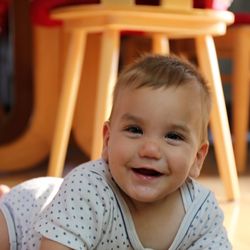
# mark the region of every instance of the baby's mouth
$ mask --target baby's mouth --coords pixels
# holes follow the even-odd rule
[[[138,174],[149,177],[159,177],[163,175],[163,174],[153,169],[141,168],[134,168],[131,170],[137,174]]]

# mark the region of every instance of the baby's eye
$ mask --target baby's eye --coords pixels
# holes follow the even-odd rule
[[[176,132],[170,132],[166,134],[165,138],[167,139],[176,140],[174,141],[184,140],[183,136],[180,134]]]
[[[133,134],[143,134],[143,132],[141,128],[137,126],[130,126],[126,128],[125,131],[126,131]]]

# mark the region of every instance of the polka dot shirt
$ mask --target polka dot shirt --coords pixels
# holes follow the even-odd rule
[[[11,189],[11,190],[8,194],[4,196],[0,203],[0,208],[4,215],[7,222],[9,233],[9,237],[11,246],[11,250],[33,250],[39,249],[41,236],[38,232],[35,231],[34,226],[35,221],[38,219],[40,213],[52,199],[55,195],[59,188],[62,182],[61,178],[42,177],[40,178],[36,178],[22,183]]]
[[[41,178],[32,180],[19,185],[8,194],[0,204],[0,209],[5,212],[5,216],[9,218],[14,232],[12,238],[14,249],[23,250],[39,250],[41,235],[76,250],[89,249],[105,250],[116,249],[133,249],[137,250],[148,249],[143,247],[139,239],[129,210],[116,184],[111,176],[106,163],[102,159],[83,164],[71,171],[63,180],[58,178]],[[181,188],[181,192],[186,214],[174,240],[169,250],[186,250],[209,249],[218,250],[231,249],[223,223],[223,214],[213,194],[190,178]]]
[[[124,224],[124,217],[117,202],[117,198],[115,194],[119,192],[111,177],[109,172],[106,167],[104,161],[91,162],[80,166],[72,171],[65,179],[59,191],[52,202],[43,213],[40,220],[36,225],[36,230],[46,237],[74,249],[133,249]]]

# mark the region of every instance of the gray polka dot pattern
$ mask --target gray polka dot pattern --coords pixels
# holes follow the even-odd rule
[[[59,242],[73,249],[132,249],[128,237],[126,230],[124,226],[123,217],[120,210],[114,193],[111,188],[107,183],[108,178],[110,183],[112,181],[109,173],[103,165],[103,161],[99,161],[86,164],[73,170],[71,174],[66,177],[62,185],[60,190],[53,201],[44,212],[41,217],[41,220],[37,223],[36,228],[39,232],[48,238]]]
[[[43,209],[52,199],[62,183],[62,179],[58,178],[42,177],[43,178],[38,178],[27,181],[11,189],[11,190],[3,199],[0,204],[0,209],[5,209],[9,214],[12,218],[12,221],[8,221],[8,223],[12,223],[14,227],[15,233],[9,238],[12,238],[14,243],[16,242],[16,249],[25,250],[38,249],[40,244],[41,235],[34,230],[34,223],[38,217],[38,215]]]
[[[180,238],[176,237],[175,242],[178,242],[178,247],[170,249],[178,249],[183,250],[187,249],[191,250],[204,249],[217,249],[224,250],[233,249],[228,239],[226,230],[223,226],[224,215],[221,209],[220,209],[213,193],[209,191],[194,180],[189,179],[185,184],[182,190],[182,194],[186,211],[186,218],[188,218],[186,226],[181,225],[179,232],[183,231],[184,236]],[[199,201],[197,204],[197,200]]]
[[[114,249],[132,249],[139,250],[148,249],[143,247],[137,235],[133,220],[119,189],[112,179],[106,163],[102,160],[99,160],[83,164],[76,168],[67,175],[61,184],[62,180],[54,178],[40,178],[31,180],[15,187],[4,199],[0,204],[0,209],[5,208],[11,216],[12,224],[16,226],[13,238],[17,243],[17,250],[39,250],[41,235],[58,242],[72,249],[82,250],[83,249],[95,249],[99,250]],[[178,232],[169,250],[185,250],[210,249],[217,250],[232,249],[223,226],[223,215],[213,194],[192,179],[188,179],[184,185],[180,188],[186,213]]]

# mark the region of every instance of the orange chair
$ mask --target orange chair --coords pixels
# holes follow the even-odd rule
[[[78,93],[82,67],[88,34],[101,33],[100,62],[98,71],[99,80],[96,87],[95,108],[93,123],[93,129],[89,131],[92,136],[92,142],[89,146],[91,150],[91,158],[99,157],[102,146],[102,126],[110,111],[112,89],[116,80],[119,54],[119,38],[121,30],[142,31],[153,38],[153,53],[168,53],[168,39],[175,39],[190,38],[195,39],[200,68],[210,83],[213,94],[214,102],[211,119],[211,126],[215,141],[215,149],[219,170],[224,184],[228,200],[238,199],[239,189],[234,157],[222,87],[220,77],[216,53],[213,40],[213,36],[225,34],[227,24],[233,23],[233,16],[230,12],[194,9],[192,7],[192,1],[178,1],[170,0],[161,2],[161,6],[135,6],[132,1],[121,1],[103,0],[101,5],[83,5],[60,8],[51,12],[52,18],[63,20],[65,32],[69,34],[69,43],[64,72],[63,83],[51,154],[48,175],[61,176],[70,133],[72,125],[74,112]]]

